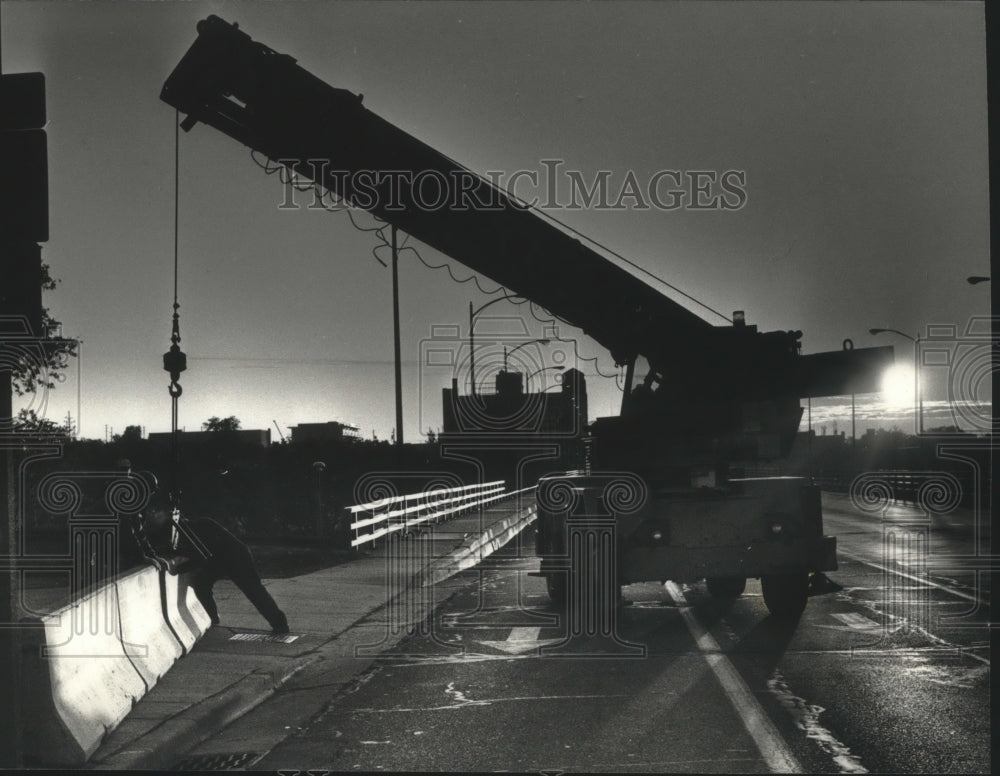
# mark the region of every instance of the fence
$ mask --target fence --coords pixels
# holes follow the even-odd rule
[[[901,503],[919,504],[928,499],[933,503],[940,499],[969,508],[976,504],[976,487],[980,488],[978,495],[983,503],[988,503],[989,487],[989,471],[983,472],[982,481],[978,481],[972,474],[958,470],[948,471],[874,470],[865,472],[847,473],[824,473],[813,478],[815,483],[826,491],[847,493],[852,491],[855,481],[862,477],[868,482],[879,482],[888,488],[891,500]]]
[[[491,482],[452,488],[441,488],[418,493],[384,498],[345,508],[350,514],[350,527],[354,534],[351,543],[352,549],[399,531],[405,533],[415,527],[432,521],[436,523],[449,516],[504,499],[535,488],[529,488],[506,493],[504,480]]]

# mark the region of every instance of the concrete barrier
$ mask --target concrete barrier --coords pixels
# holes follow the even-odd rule
[[[80,765],[94,752],[107,732],[117,726],[146,691],[146,686],[121,644],[117,587],[113,583],[104,585],[73,603],[34,622],[24,658],[25,755],[41,764]]]
[[[176,661],[191,648],[206,630],[210,620],[184,579],[166,575],[149,566],[102,585],[71,604],[48,615],[23,621],[22,685],[24,693],[25,755],[30,764],[73,766],[84,765],[110,731],[119,725],[135,704]]]
[[[165,615],[162,605],[160,573],[156,568],[147,567],[119,578],[114,584],[117,591],[121,640],[126,656],[130,658],[148,691],[186,651]]]
[[[188,582],[189,575],[174,576],[160,570],[162,604],[166,618],[180,642],[185,655],[211,626],[210,617],[197,599],[193,589]]]

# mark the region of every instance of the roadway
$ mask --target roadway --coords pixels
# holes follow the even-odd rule
[[[441,605],[419,631],[394,646],[335,696],[324,691],[322,674],[307,675],[192,752],[197,755],[255,749],[250,768],[346,771],[497,771],[959,773],[990,772],[990,707],[987,614],[989,590],[979,588],[974,572],[948,570],[947,559],[974,552],[975,520],[964,511],[931,522],[925,535],[918,510],[894,506],[884,517],[861,514],[846,497],[824,494],[826,532],[838,535],[841,563],[796,623],[769,617],[755,580],[735,602],[711,600],[702,583],[688,586],[645,584],[627,586],[617,628],[619,639],[570,639],[546,595],[544,581],[525,573],[536,567],[532,528],[481,564],[439,584]],[[884,542],[886,524],[907,532],[905,541]]]

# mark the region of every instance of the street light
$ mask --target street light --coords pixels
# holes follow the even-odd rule
[[[498,302],[518,298],[513,295],[506,295],[489,301],[479,307],[474,309],[472,301],[469,302],[469,330],[470,352],[470,370],[471,392],[472,396],[476,394],[476,388],[474,370],[474,335],[473,331],[474,325],[474,317],[489,306]]]
[[[516,346],[508,352],[506,345],[504,348],[504,371],[506,372],[508,368],[508,357],[521,348],[525,347],[527,345],[535,343],[546,345],[550,344],[551,340],[547,338],[542,338],[538,339],[530,340]]]
[[[990,281],[990,277],[982,276],[970,276],[966,279],[968,283],[974,285],[982,282],[986,282]]]
[[[922,393],[920,389],[919,372],[919,350],[920,336],[914,337],[896,329],[886,328],[869,328],[870,334],[875,335],[883,333],[893,333],[908,339],[914,343],[914,393],[917,404],[918,432],[922,434],[924,432],[922,412]],[[974,282],[971,277],[968,282]]]

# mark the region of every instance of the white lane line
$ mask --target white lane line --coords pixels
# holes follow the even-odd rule
[[[934,582],[928,578],[924,578],[895,569],[889,568],[881,564],[873,562],[855,554],[838,547],[838,554],[843,555],[852,560],[869,566],[884,572],[892,573],[910,580],[919,582],[941,590],[974,603],[985,604],[986,602],[980,600],[977,596]]]
[[[705,659],[719,681],[748,732],[754,741],[771,771],[777,773],[803,773],[802,767],[743,679],[722,652],[714,637],[699,623],[692,612],[682,591],[674,582],[666,582],[665,588],[678,607],[687,627],[701,650]]]

